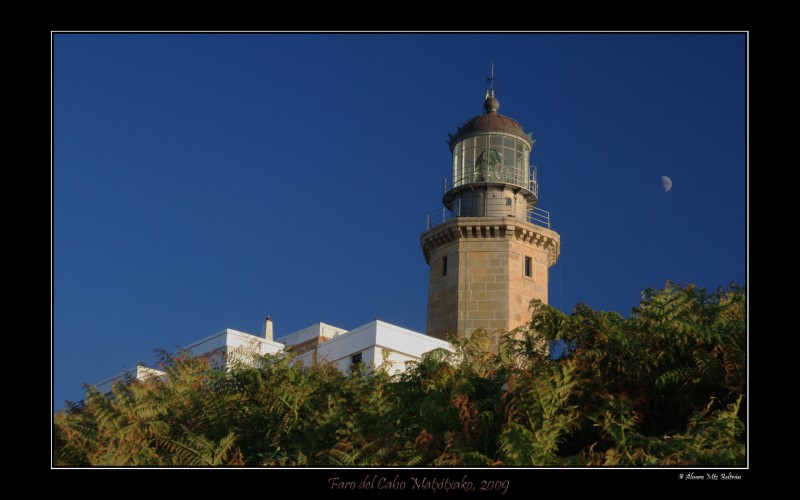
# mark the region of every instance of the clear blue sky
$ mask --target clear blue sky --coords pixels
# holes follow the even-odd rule
[[[173,349],[228,327],[255,333],[266,313],[272,316],[278,336],[321,321],[349,329],[376,318],[418,331],[425,329],[428,269],[418,243],[429,211],[441,207],[442,178],[451,174],[447,134],[481,110],[490,63],[495,63],[500,112],[517,120],[537,139],[531,161],[539,168],[540,206],[549,211],[563,242],[560,260],[550,271],[550,303],[567,312],[578,302],[628,315],[646,286],[661,287],[667,279],[714,288],[746,278],[746,75],[744,35],[529,34],[525,35],[324,35],[226,34],[202,35],[59,34],[53,43],[53,276],[54,402],[82,399],[81,382],[95,383],[141,361],[152,364],[155,348]],[[675,186],[665,194],[660,176],[670,176]]]

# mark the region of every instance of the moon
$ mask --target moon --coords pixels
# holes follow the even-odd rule
[[[663,188],[665,192],[669,192],[672,187],[672,182],[670,178],[666,176],[661,176],[661,180]]]

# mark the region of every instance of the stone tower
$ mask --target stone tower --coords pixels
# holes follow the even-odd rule
[[[548,268],[555,264],[560,252],[560,236],[550,228],[550,213],[538,208],[538,187],[535,168],[530,166],[529,159],[534,141],[517,121],[498,113],[499,103],[490,84],[484,103],[484,113],[466,121],[448,141],[452,155],[452,180],[443,197],[443,208],[428,215],[427,229],[421,236],[422,251],[430,267],[427,318],[427,334],[441,339],[452,333],[461,338],[480,327],[489,331],[510,330],[530,320],[529,301],[534,298],[548,302]]]

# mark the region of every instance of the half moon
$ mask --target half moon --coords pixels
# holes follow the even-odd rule
[[[670,178],[666,176],[661,176],[661,180],[663,188],[665,192],[669,192],[672,187],[672,182]]]

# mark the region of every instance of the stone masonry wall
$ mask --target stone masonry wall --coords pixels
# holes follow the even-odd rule
[[[475,329],[483,328],[489,331],[510,330],[529,320],[528,302],[535,297],[547,303],[548,268],[555,263],[558,256],[560,239],[557,233],[545,228],[511,218],[496,217],[453,219],[424,233],[421,238],[423,249],[430,266],[427,334],[439,338],[445,338],[451,332],[463,337]],[[525,256],[531,257],[531,277],[525,276]],[[447,257],[447,274],[444,273],[444,261]]]

